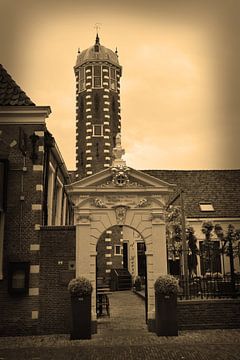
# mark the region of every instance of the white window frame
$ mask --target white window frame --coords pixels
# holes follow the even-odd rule
[[[114,246],[114,255],[117,256],[122,256],[122,246],[118,244],[117,244],[115,245]],[[120,252],[118,254],[116,250],[116,249],[119,248]]]
[[[52,164],[50,162],[49,165],[48,182],[48,187],[47,202],[48,214],[48,218],[47,225],[52,225],[53,206],[53,202],[54,184],[54,178],[55,170]]]
[[[215,210],[213,204],[210,202],[200,202],[199,205],[201,211],[204,212],[214,212]]]
[[[56,205],[55,220],[54,224],[57,226],[60,226],[61,224],[62,206],[63,187],[63,183],[60,180],[58,176],[57,178],[56,185],[57,189],[56,194]]]
[[[61,221],[62,225],[66,225],[66,218],[67,212],[66,214],[67,206],[67,196],[65,192],[64,191],[63,198],[63,204],[62,215],[62,219]]]
[[[93,124],[92,127],[92,137],[102,137],[104,136],[103,131],[103,125],[101,124]],[[95,133],[95,127],[101,127],[101,133],[100,135],[96,134]]]

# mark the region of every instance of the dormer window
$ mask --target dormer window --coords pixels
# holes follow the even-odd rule
[[[97,124],[95,125],[93,125],[93,131],[92,136],[96,137],[100,137],[103,136],[103,125]]]
[[[110,68],[110,89],[114,91],[117,91],[117,78],[116,69],[114,68]]]
[[[85,68],[83,67],[84,68],[80,68],[79,71],[79,90],[78,88],[79,92],[86,90],[85,89]]]
[[[210,202],[201,202],[200,204],[199,202],[200,210],[203,212],[210,212],[215,211],[215,210],[212,203]]]

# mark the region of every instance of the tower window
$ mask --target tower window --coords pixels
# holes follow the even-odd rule
[[[101,67],[100,65],[96,65],[94,66],[93,67],[93,86],[94,88],[98,88],[102,86],[102,78],[101,74],[102,75]]]
[[[103,136],[103,125],[102,125],[96,124],[98,125],[93,125],[93,134],[92,136],[98,137]]]
[[[84,91],[85,89],[85,68],[80,68],[79,71],[79,92]]]
[[[99,146],[98,141],[95,146],[96,148],[96,157],[98,160],[99,156]]]
[[[83,151],[81,151],[80,156],[80,165],[83,166],[84,164],[84,160]]]
[[[115,245],[114,250],[114,255],[121,255],[121,245]]]
[[[110,89],[116,91],[117,91],[117,82],[116,69],[112,68],[110,68]]]

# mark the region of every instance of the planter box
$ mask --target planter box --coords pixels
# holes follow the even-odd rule
[[[177,295],[156,295],[155,293],[155,322],[156,332],[157,336],[177,336],[178,334],[177,315]]]
[[[71,297],[72,315],[72,328],[70,340],[81,339],[91,339],[91,295],[87,295],[89,296],[80,297],[74,296]]]
[[[142,286],[141,283],[137,283],[136,285],[135,283],[135,290],[137,291],[141,291],[142,290]]]

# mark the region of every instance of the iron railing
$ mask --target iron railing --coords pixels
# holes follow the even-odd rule
[[[211,298],[209,299],[220,298],[235,298],[240,297],[240,276],[235,276],[234,283],[230,276],[225,276],[220,278],[214,277],[197,277],[197,276],[190,279],[186,283],[186,281],[180,278],[179,281],[180,290],[178,295],[180,300],[187,299],[206,299]]]

